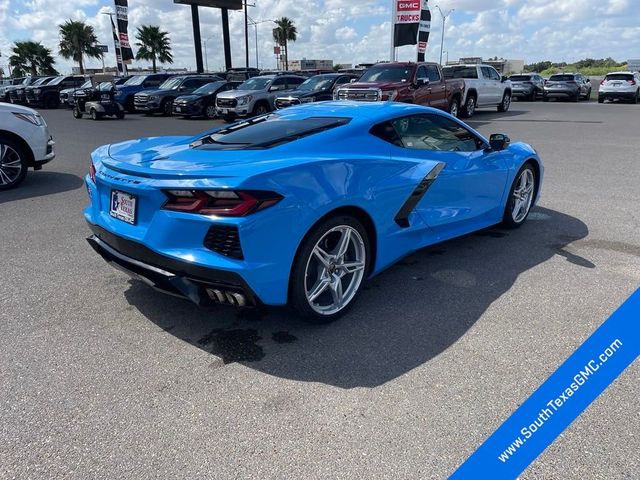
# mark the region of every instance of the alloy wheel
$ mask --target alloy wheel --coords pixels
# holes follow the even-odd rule
[[[468,117],[474,116],[473,115],[475,111],[475,99],[474,97],[471,97],[467,100],[467,104],[466,111]]]
[[[323,315],[332,315],[344,309],[354,298],[364,278],[366,262],[366,248],[362,237],[356,228],[348,225],[339,225],[326,232],[318,241],[314,247],[305,267],[304,286],[307,300],[311,308],[317,313]]]
[[[19,154],[14,148],[8,145],[0,143],[0,185],[5,186],[13,185],[20,177],[24,167]]]
[[[519,223],[525,219],[529,212],[533,199],[535,181],[534,180],[534,175],[531,169],[527,168],[522,171],[513,192],[513,198],[512,217],[514,222]]]
[[[206,113],[207,118],[212,119],[216,117],[216,108],[214,105],[210,105],[206,107],[205,115]]]

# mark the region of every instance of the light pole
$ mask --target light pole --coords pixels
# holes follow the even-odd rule
[[[449,60],[449,52],[447,51],[442,52],[445,54],[446,54],[446,64],[448,64]]]
[[[208,68],[208,61],[207,46],[207,42],[215,37],[213,36],[210,37],[204,40],[204,49],[205,65],[205,69],[208,74],[209,69]]]
[[[446,20],[449,15],[455,11],[455,9],[451,9],[445,13],[444,14],[442,10],[437,4],[436,7],[439,11],[442,17],[442,30],[441,39],[440,58],[440,62],[438,62],[442,65],[443,48],[445,31]]]
[[[255,34],[255,48],[256,64],[256,68],[259,68],[259,61],[258,40],[258,31],[257,27],[259,24],[271,22],[276,23],[275,20],[269,19],[258,21],[257,21],[253,19],[249,16],[248,18],[251,23],[248,24],[254,26]],[[247,68],[248,66],[248,61],[247,63]]]

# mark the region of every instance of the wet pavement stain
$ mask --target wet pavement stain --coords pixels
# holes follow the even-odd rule
[[[420,276],[411,276],[412,280],[419,281],[423,281],[424,279],[424,277]]]
[[[263,349],[258,343],[262,338],[255,329],[240,329],[230,330],[216,329],[199,340],[198,344],[211,353],[220,357],[224,364],[236,362],[256,362],[262,360],[265,356]]]
[[[397,263],[397,265],[404,266],[412,266],[417,264],[420,263],[418,260],[404,259]]]
[[[279,331],[277,332],[273,332],[272,336],[272,340],[276,342],[276,343],[283,344],[292,343],[298,340],[295,336],[288,333],[288,332],[283,331]]]
[[[430,256],[438,256],[443,255],[447,252],[446,251],[445,249],[432,249],[434,250],[430,250],[426,253]]]

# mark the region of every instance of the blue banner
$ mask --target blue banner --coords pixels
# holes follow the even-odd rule
[[[485,478],[495,480],[516,478],[625,370],[640,355],[640,290],[637,290],[618,310],[595,331],[453,474],[450,478],[454,480]]]

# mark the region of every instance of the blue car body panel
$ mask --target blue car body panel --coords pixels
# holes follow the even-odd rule
[[[536,152],[526,144],[516,142],[503,151],[454,152],[413,150],[395,146],[371,134],[370,129],[381,122],[412,114],[450,115],[434,109],[397,103],[322,102],[292,107],[278,112],[279,117],[294,119],[332,116],[352,118],[348,124],[271,148],[256,150],[202,150],[191,148],[189,144],[201,137],[163,137],[140,139],[98,148],[91,157],[97,173],[95,183],[87,176],[86,183],[92,201],[84,212],[87,221],[125,239],[137,242],[162,255],[187,263],[236,273],[241,276],[264,305],[282,305],[287,303],[290,271],[297,251],[306,234],[323,217],[340,208],[350,208],[369,219],[374,231],[375,263],[370,273],[374,275],[415,250],[498,223],[502,220],[509,190],[519,169],[526,161],[535,161],[542,180],[543,166]],[[218,189],[267,190],[279,193],[284,198],[274,206],[247,216],[234,218],[209,216],[163,210],[167,197],[161,189]],[[213,224],[229,225],[238,227],[244,260],[228,258],[206,248],[202,241]],[[416,187],[440,161],[446,165],[422,199],[409,215],[407,228],[402,227],[393,219]],[[138,199],[136,225],[131,225],[108,215],[111,189],[135,194]],[[465,126],[487,144],[480,134]]]

